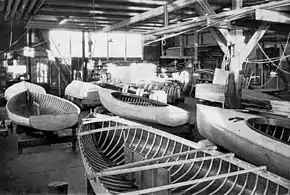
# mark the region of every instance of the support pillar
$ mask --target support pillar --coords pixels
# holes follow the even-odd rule
[[[31,70],[32,62],[31,57],[27,57],[27,70],[28,80],[31,81],[31,80],[32,68]],[[27,44],[29,48],[32,46],[32,29],[28,29],[27,34]]]
[[[169,19],[167,5],[164,5],[164,26],[168,26],[169,24]],[[165,56],[165,49],[163,44],[162,43],[161,41],[161,56]]]
[[[83,80],[83,81],[87,81],[87,62],[85,58],[86,57],[85,54],[85,31],[82,31],[82,66],[83,78],[82,76]]]

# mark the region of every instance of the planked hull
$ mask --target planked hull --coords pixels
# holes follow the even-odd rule
[[[25,91],[16,95],[9,99],[6,105],[6,109],[9,117],[11,121],[17,124],[25,126],[44,131],[54,131],[63,129],[71,127],[78,122],[78,117],[80,110],[77,106],[70,102],[64,99],[52,95],[46,94],[36,93]]]
[[[69,99],[76,103],[78,103],[78,101],[75,102],[76,99],[79,100],[82,105],[97,105],[101,104],[99,97],[99,90],[102,88],[99,86],[91,83],[74,80],[68,85],[67,86],[65,90],[65,96]]]
[[[81,154],[86,172],[88,178],[95,194],[151,194],[203,194],[207,195],[212,194],[289,194],[290,185],[289,181],[267,171],[260,171],[257,167],[232,157],[232,154],[226,154],[216,151],[214,147],[200,148],[198,144],[156,129],[123,119],[116,117],[110,117],[103,115],[95,115],[96,118],[85,119],[79,129],[78,138]]]
[[[18,94],[24,91],[29,90],[31,92],[41,93],[46,94],[46,92],[44,88],[38,85],[24,81],[17,83],[11,86],[5,90],[4,96],[6,100],[8,100],[12,98],[13,96]]]
[[[113,92],[110,90],[104,90],[106,89],[100,91],[100,99],[104,107],[112,113],[119,116],[130,119],[144,121],[173,127],[182,125],[188,123],[190,119],[190,113],[180,108],[159,102],[135,95],[131,94],[125,94],[118,92]],[[115,94],[119,96],[117,98],[113,96]]]
[[[259,118],[253,115],[230,110],[207,106],[199,104],[197,106],[197,127],[200,134],[215,143],[233,152],[242,158],[256,165],[267,165],[268,170],[288,179],[290,179],[290,152],[290,131],[286,132],[282,134],[288,138],[283,137],[284,141],[277,138],[273,138],[271,135],[265,134],[265,126],[260,125],[258,129],[254,128],[254,125],[263,124],[270,124],[272,119]],[[277,129],[276,135],[280,138],[282,129]],[[232,119],[236,117],[240,118],[238,120]],[[280,120],[280,124],[286,120]]]

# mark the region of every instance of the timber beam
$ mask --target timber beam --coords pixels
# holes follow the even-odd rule
[[[232,43],[232,37],[230,33],[227,29],[223,29],[211,28],[209,29],[215,39],[223,52],[226,56],[230,56],[230,52],[228,47],[229,43]],[[215,12],[207,2],[202,0],[198,0],[198,3],[200,4],[196,4],[194,7],[198,14],[202,16],[209,15],[216,15],[216,13]]]
[[[233,66],[229,67],[234,71],[241,70],[243,64],[256,46],[261,38],[262,38],[267,31],[270,26],[270,25],[266,23],[262,23],[260,27],[258,29],[252,36],[248,42],[244,46],[236,56],[232,59],[231,64]]]
[[[113,25],[106,27],[101,30],[104,32],[106,32],[114,30],[128,26],[133,24],[139,22],[164,14],[164,6],[160,6],[160,7],[155,8],[143,13],[139,14],[128,19]],[[197,0],[178,0],[166,5],[168,13],[181,9],[197,2]]]
[[[255,20],[257,20],[269,22],[285,24],[290,24],[290,14],[285,13],[281,12],[268,10],[264,9],[256,9],[255,14]]]

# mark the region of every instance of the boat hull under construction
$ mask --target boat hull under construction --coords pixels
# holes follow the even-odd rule
[[[207,106],[199,104],[197,106],[197,128],[201,135],[213,142],[231,151],[235,152],[236,155],[256,165],[266,165],[268,170],[277,174],[285,178],[290,179],[290,136],[289,121],[282,119],[274,119],[258,117],[254,115],[221,108]]]
[[[25,91],[15,95],[10,99],[9,99],[6,105],[6,109],[9,117],[11,121],[19,125],[25,126],[39,130],[46,131],[55,131],[64,129],[74,126],[78,121],[78,117],[80,110],[76,105],[72,103],[67,100],[48,94],[35,93],[33,92]]]
[[[250,194],[289,194],[290,184],[288,180],[281,178],[274,174],[264,171],[265,167],[256,167],[243,161],[234,158],[232,153],[225,154],[217,151],[215,146],[201,148],[198,144],[162,131],[117,117],[111,117],[104,115],[96,114],[94,118],[84,119],[79,129],[78,138],[81,154],[88,179],[96,195],[97,194],[156,194],[160,195],[179,194]]]
[[[8,100],[12,98],[15,95],[24,91],[29,90],[30,92],[34,92],[39,93],[46,94],[46,92],[44,88],[43,87],[36,84],[24,81],[14,84],[6,89],[4,95],[5,99]]]
[[[109,90],[104,89],[99,92],[102,105],[109,111],[114,114],[125,118],[142,121],[164,125],[173,127],[183,125],[190,121],[190,113],[183,109],[160,102],[143,97],[132,94],[116,92]]]
[[[103,89],[99,86],[95,84],[81,81],[75,80],[74,80],[66,87],[65,92],[65,94],[66,98],[77,104],[80,108],[84,108],[86,106],[93,106],[100,105],[101,103],[99,97],[99,90]]]

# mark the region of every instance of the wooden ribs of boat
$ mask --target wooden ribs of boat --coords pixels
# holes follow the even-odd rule
[[[99,91],[101,88],[101,87],[92,83],[85,82],[77,80],[74,80],[66,87],[65,92],[65,96],[70,100],[77,104],[81,107],[83,107],[83,105],[100,105],[101,103],[99,97]]]
[[[149,122],[173,127],[182,125],[188,123],[190,120],[190,113],[180,108],[166,104],[147,98],[139,96],[133,94],[117,92],[109,90],[104,89],[99,92],[101,103],[107,110],[116,115],[130,119]]]
[[[46,92],[44,88],[36,84],[31,83],[24,81],[14,84],[6,89],[4,95],[5,99],[8,100],[12,98],[13,96],[18,94],[24,91],[29,90],[31,92],[41,93],[46,94]]]
[[[289,168],[290,160],[290,124],[289,120],[281,119],[275,119],[258,117],[254,115],[238,112],[234,110],[212,107],[199,104],[197,106],[197,128],[201,135],[213,142],[233,152],[238,156],[256,165],[266,165],[269,170],[285,178],[290,179],[290,166]]]
[[[49,131],[54,131],[68,128],[74,126],[78,121],[78,117],[80,110],[76,105],[64,99],[48,94],[36,93],[27,91],[23,91],[9,99],[6,105],[6,109],[9,117],[11,121],[17,124],[30,127],[38,130]]]
[[[198,144],[156,129],[123,119],[116,117],[111,117],[103,115],[95,115],[95,118],[89,118],[84,121],[79,129],[78,138],[81,154],[86,172],[88,178],[95,194],[156,194],[160,195],[177,194],[284,194],[290,194],[290,181],[269,172],[265,171],[265,166],[257,167],[233,157],[235,155],[231,153],[226,154],[216,151],[214,146],[201,148]]]

